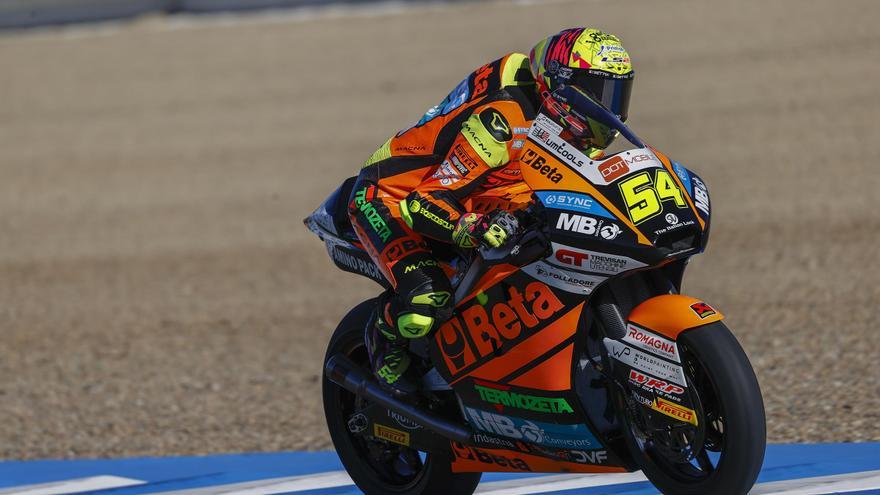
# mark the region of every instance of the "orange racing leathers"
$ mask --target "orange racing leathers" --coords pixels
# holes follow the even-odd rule
[[[384,309],[384,318],[403,337],[412,338],[424,336],[434,327],[451,316],[453,299],[446,266],[438,261],[428,247],[425,238],[471,248],[475,243],[455,227],[459,219],[466,212],[487,212],[497,208],[514,209],[510,194],[498,192],[527,190],[521,180],[518,157],[536,110],[535,84],[525,55],[514,53],[480,67],[466,78],[439,104],[428,111],[416,124],[392,137],[367,160],[354,186],[349,206],[349,214],[359,239],[394,288],[395,295]]]

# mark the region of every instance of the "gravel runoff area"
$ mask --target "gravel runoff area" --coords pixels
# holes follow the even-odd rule
[[[575,1],[465,4],[376,13],[317,15],[306,21],[294,15],[193,20],[151,18],[91,31],[79,29],[0,34],[0,387],[0,458],[93,457],[331,448],[320,406],[321,357],[335,324],[351,306],[377,292],[372,282],[335,270],[320,243],[300,221],[394,131],[413,122],[473,68],[573,24],[592,24],[620,34],[634,57],[638,73],[630,122],[643,138],[703,175],[711,190],[714,209],[713,238],[706,253],[693,261],[684,288],[720,308],[751,357],[764,391],[771,442],[880,441],[880,378],[877,328],[880,266],[878,255],[879,125],[880,3],[873,1]]]

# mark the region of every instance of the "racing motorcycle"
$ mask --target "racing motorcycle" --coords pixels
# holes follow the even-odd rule
[[[470,201],[516,210],[521,229],[504,247],[457,252],[439,244],[435,252],[454,272],[455,316],[427,337],[410,342],[413,365],[421,377],[419,393],[401,398],[380,387],[371,374],[364,334],[376,311],[376,298],[362,302],[347,314],[333,333],[326,353],[323,386],[324,411],[331,438],[345,468],[358,487],[367,494],[473,494],[483,472],[623,473],[639,470],[664,494],[738,494],[748,492],[760,471],[766,444],[765,414],[759,386],[746,355],[724,323],[722,312],[705,302],[679,293],[688,258],[705,250],[710,226],[710,200],[703,179],[643,142],[614,115],[570,88],[562,87],[556,97],[621,134],[634,147],[594,161],[579,150],[550,116],[552,109],[541,108],[523,140],[520,162],[523,184]],[[388,283],[357,240],[346,213],[353,180],[347,180],[304,223],[324,241],[329,254],[339,268],[369,277],[388,290]]]

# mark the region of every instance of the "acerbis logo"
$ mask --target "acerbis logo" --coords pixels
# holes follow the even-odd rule
[[[498,302],[489,309],[476,301],[442,326],[435,337],[450,372],[454,376],[471,365],[484,359],[509,344],[517,342],[528,336],[546,320],[552,317],[563,308],[563,304],[546,284],[536,281],[528,284],[522,292],[515,286],[508,287],[506,302]]]

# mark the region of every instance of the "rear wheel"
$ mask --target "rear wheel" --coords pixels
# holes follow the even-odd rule
[[[627,428],[627,442],[634,457],[648,479],[666,494],[695,494],[735,495],[747,493],[754,483],[762,465],[766,443],[766,425],[763,403],[758,383],[748,359],[736,339],[723,323],[718,322],[683,332],[677,341],[688,386],[694,394],[697,425],[682,423],[676,427],[653,428],[632,414],[632,408],[623,407]]]
[[[450,458],[426,453],[382,440],[370,438],[360,430],[366,426],[358,424],[357,411],[364,409],[368,404],[366,400],[336,385],[324,376],[323,381],[323,397],[325,416],[332,441],[342,463],[357,486],[367,495],[379,495],[392,494],[411,495],[422,494],[431,495],[472,494],[479,482],[482,473],[452,473]],[[364,330],[375,308],[376,300],[369,300],[357,306],[346,315],[333,334],[325,358],[325,362],[330,356],[341,353],[365,369],[370,369],[368,354],[364,341]]]

